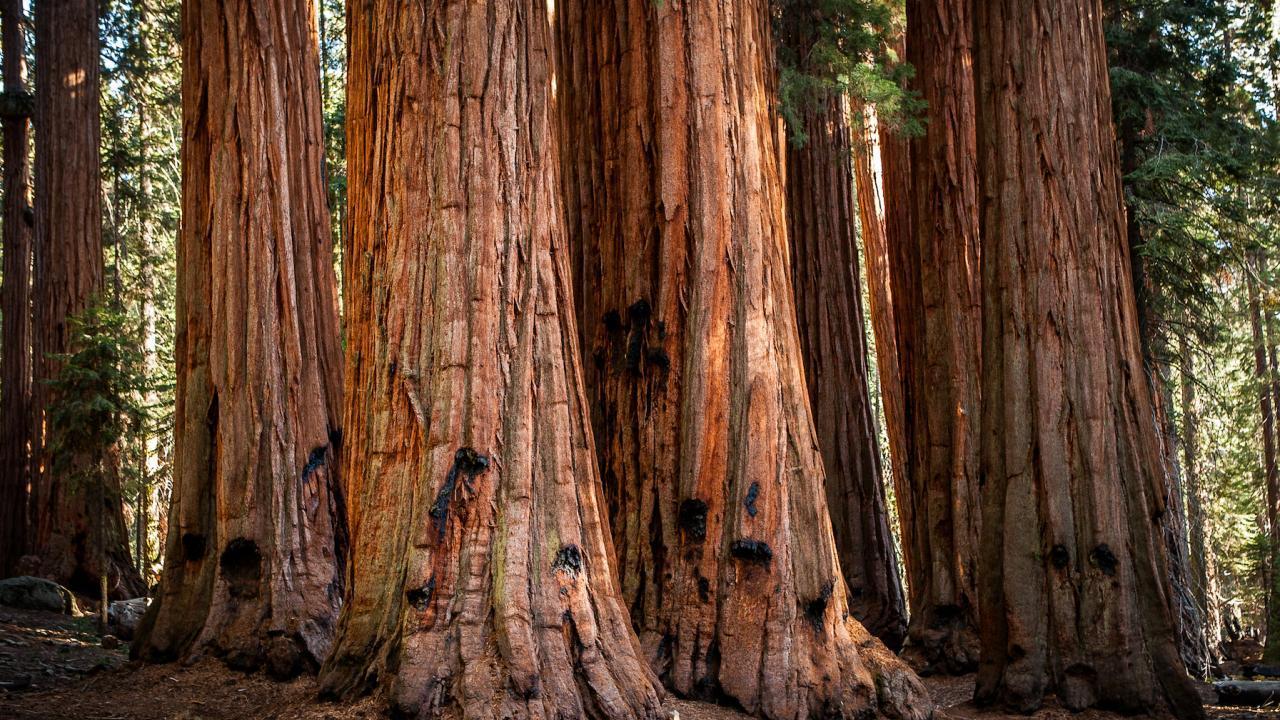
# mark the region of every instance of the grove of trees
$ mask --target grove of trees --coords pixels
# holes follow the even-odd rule
[[[3,209],[0,226],[0,574],[52,578],[92,603],[150,597],[131,655],[147,664],[212,658],[278,679],[314,674],[325,698],[343,701],[376,692],[402,717],[662,718],[667,695],[718,703],[770,720],[818,717],[928,719],[935,709],[921,675],[976,673],[976,703],[1028,714],[1047,704],[1203,718],[1196,685],[1255,637],[1280,661],[1280,225],[1280,8],[1241,0],[435,0],[9,0],[0,4]]]

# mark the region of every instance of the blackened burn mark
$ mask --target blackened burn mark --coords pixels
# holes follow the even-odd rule
[[[704,577],[698,577],[698,589],[700,600],[705,603],[710,601],[710,584],[708,579]]]
[[[389,383],[394,381],[398,367],[397,362],[393,360],[389,365],[388,370],[388,381]]]
[[[1062,544],[1055,544],[1050,552],[1050,558],[1054,567],[1059,570],[1063,570],[1068,567],[1070,560],[1069,550]]]
[[[241,537],[229,541],[220,558],[220,567],[232,598],[252,598],[258,595],[262,569],[262,555],[255,541]]]
[[[753,482],[749,488],[744,500],[744,504],[747,511],[751,517],[755,517],[758,511],[756,504],[760,490],[758,482]]]
[[[653,310],[646,299],[639,299],[628,308],[628,315],[630,322],[630,330],[625,359],[626,368],[633,373],[640,373],[641,360],[644,354],[646,329]]]
[[[343,431],[339,428],[334,428],[329,431],[328,436],[330,445],[335,451],[341,448],[343,437]]]
[[[434,575],[423,586],[411,589],[406,592],[406,599],[417,611],[425,611],[430,605],[436,586],[436,581]]]
[[[822,588],[817,596],[806,603],[804,608],[805,616],[816,631],[821,632],[824,626],[824,618],[833,590],[833,581],[829,580]]]
[[[443,540],[447,524],[449,508],[455,496],[459,494],[459,479],[468,492],[474,492],[473,479],[489,467],[489,458],[469,447],[462,447],[456,452],[454,461],[428,514],[434,519],[439,539]]]
[[[664,348],[650,348],[646,354],[646,361],[650,364],[666,372],[670,370],[671,360]]]
[[[628,315],[633,327],[647,325],[652,315],[652,309],[648,301],[642,298],[633,303],[628,309]]]
[[[194,533],[184,533],[181,538],[184,556],[185,560],[189,562],[195,562],[203,559],[206,552],[206,540],[203,535]]]
[[[564,571],[572,576],[578,575],[581,571],[583,567],[583,558],[580,550],[578,546],[571,544],[562,547],[557,553],[552,565],[553,569]]]
[[[678,523],[683,530],[693,539],[700,542],[705,539],[708,507],[705,501],[695,498],[683,500],[679,508]]]
[[[735,558],[765,566],[770,565],[772,558],[772,550],[766,542],[749,538],[734,540],[730,547],[730,552]]]
[[[1118,559],[1107,544],[1103,543],[1096,546],[1091,552],[1089,557],[1093,564],[1097,566],[1103,573],[1109,576],[1115,576],[1118,565]]]
[[[617,310],[610,310],[604,314],[602,321],[607,331],[611,332],[617,332],[623,329],[620,315]]]
[[[320,446],[313,449],[310,454],[301,474],[302,480],[305,483],[312,474],[326,463],[326,455],[328,450],[328,446]]]

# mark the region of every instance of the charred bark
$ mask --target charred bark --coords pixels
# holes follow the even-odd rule
[[[376,1],[348,5],[351,33],[348,96],[349,247],[344,254],[348,318],[345,475],[352,491],[353,572],[333,654],[320,675],[325,693],[346,696],[382,685],[395,711],[414,717],[543,717],[652,718],[660,711],[654,678],[643,663],[613,572],[580,368],[560,201],[552,91],[554,52],[546,3],[536,0],[407,2]]]
[[[33,292],[33,407],[38,432],[45,424],[41,417],[55,397],[45,381],[57,378],[62,366],[55,356],[72,350],[69,319],[84,312],[104,288],[102,243],[99,144],[98,0],[51,0],[35,4],[35,226]],[[89,458],[71,458],[68,473],[53,473],[47,450],[56,444],[43,430],[38,441],[40,464],[33,480],[30,517],[34,527],[34,548],[41,561],[40,572],[77,591],[97,596],[101,574],[107,574],[112,597],[133,597],[146,590],[130,558],[118,473],[91,471]],[[93,482],[72,482],[69,477],[93,476]]]
[[[6,97],[25,97],[24,111],[0,114],[4,146],[3,215],[3,272],[0,288],[0,320],[3,324],[3,337],[0,344],[0,415],[5,418],[5,430],[0,435],[0,577],[15,573],[17,560],[27,551],[27,487],[30,480],[30,443],[33,427],[32,404],[31,303],[32,218],[28,197],[30,178],[29,162],[30,96],[26,84],[25,50],[26,40],[22,0],[5,0],[0,7],[0,43],[3,55],[3,87]]]
[[[347,530],[336,464],[339,453],[341,373],[335,279],[322,170],[321,113],[313,8],[309,0],[188,0],[183,9],[183,223],[178,245],[177,392],[174,486],[161,592],[147,618],[134,654],[156,662],[207,652],[240,669],[264,667],[277,678],[315,669],[328,653],[342,595]]]
[[[975,64],[978,81],[982,283],[984,291],[981,607],[982,655],[976,693],[978,701],[1031,712],[1052,692],[1070,710],[1101,706],[1132,712],[1170,712],[1182,718],[1203,717],[1203,708],[1178,654],[1161,524],[1167,489],[1151,391],[1143,369],[1111,112],[1100,4],[1095,0],[1050,3],[1042,0],[1005,0],[976,4]]]
[[[702,5],[621,0],[601,3],[571,2],[557,7],[562,62],[561,101],[567,212],[582,307],[583,344],[592,360],[587,380],[624,595],[651,667],[680,695],[727,700],[765,718],[856,717],[871,712],[908,717],[928,716],[931,705],[911,673],[852,618],[826,504],[823,467],[817,447],[799,349],[773,93],[772,43],[767,2],[728,0]]]

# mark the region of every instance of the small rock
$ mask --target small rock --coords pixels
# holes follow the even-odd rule
[[[79,613],[74,597],[69,590],[50,580],[29,576],[20,576],[0,580],[0,605],[30,610],[37,610],[74,615]]]
[[[117,649],[120,645],[120,640],[114,635],[106,634],[101,639],[101,644],[104,649],[111,650]]]
[[[122,639],[131,640],[150,602],[149,598],[135,598],[135,599],[111,602],[108,607],[108,624],[113,633]]]

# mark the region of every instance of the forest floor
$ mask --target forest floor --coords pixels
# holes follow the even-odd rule
[[[314,680],[305,676],[285,684],[227,669],[218,661],[206,660],[190,666],[173,665],[139,666],[128,661],[128,643],[104,650],[92,617],[76,617],[0,607],[0,720],[40,720],[56,718],[83,720],[368,720],[385,717],[385,708],[371,697],[349,705],[318,702]],[[968,702],[973,690],[973,676],[925,678],[946,720],[1007,720],[1025,717],[978,710]],[[721,706],[671,699],[668,704],[685,720],[748,720],[747,716]],[[1280,708],[1250,709],[1210,707],[1212,720],[1280,720]],[[1118,715],[1094,711],[1076,714],[1049,706],[1033,715],[1034,720],[1114,720]]]

